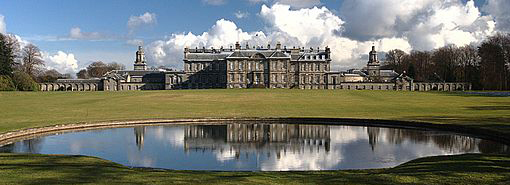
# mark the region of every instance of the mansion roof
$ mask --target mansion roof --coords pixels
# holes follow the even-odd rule
[[[310,49],[299,48],[287,49],[288,48],[280,49],[276,48],[266,49],[260,49],[262,48],[254,49],[222,49],[224,48],[216,49],[213,48],[209,49],[201,48],[203,49],[185,49],[184,54],[184,61],[219,61],[226,60],[231,58],[256,59],[272,59],[270,58],[279,59],[283,58],[285,59],[289,59],[292,61],[331,61],[329,54],[329,48],[325,47],[327,48],[324,50],[310,48]]]

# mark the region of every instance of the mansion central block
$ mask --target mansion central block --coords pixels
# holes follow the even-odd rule
[[[185,48],[184,53],[184,71],[187,81],[184,85],[188,88],[291,88],[314,89],[323,89],[327,88],[328,77],[327,73],[330,71],[331,53],[329,48],[321,49],[313,49],[295,48],[289,49],[278,44],[273,49],[269,44],[267,48],[249,48],[249,46],[242,48],[239,43],[235,43],[235,48],[223,49],[225,48],[213,49],[191,49]]]

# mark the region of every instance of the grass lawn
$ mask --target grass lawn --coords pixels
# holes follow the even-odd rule
[[[143,91],[119,92],[0,92],[0,133],[19,129],[59,124],[93,122],[113,120],[126,120],[156,118],[187,118],[262,117],[313,117],[381,119],[427,122],[431,123],[461,125],[497,134],[510,136],[510,97],[494,97],[454,93],[379,91],[301,90],[278,89],[274,90],[260,89],[244,89],[228,90],[215,90]],[[510,156],[488,155],[467,155],[424,158],[390,169],[347,171],[303,172],[205,172],[132,169],[92,157],[72,156],[26,155],[0,154],[0,184],[10,183],[17,184],[51,184],[57,182],[73,184],[82,183],[167,183],[171,182],[186,183],[223,183],[225,179],[234,184],[245,183],[255,184],[264,183],[353,183],[392,184],[397,183],[420,184],[436,184],[440,183],[461,184],[480,184],[493,183],[510,184]]]

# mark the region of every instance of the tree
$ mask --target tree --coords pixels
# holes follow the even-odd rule
[[[506,81],[506,72],[507,70],[505,64],[505,53],[500,41],[499,35],[494,35],[496,36],[491,37],[484,41],[478,49],[478,54],[481,58],[480,69],[481,78],[481,82],[483,89],[492,90],[502,90],[506,89],[507,82]]]
[[[78,79],[85,79],[90,78],[88,74],[87,69],[83,69],[79,71],[76,75]]]
[[[385,62],[384,60],[383,66],[388,67],[394,70],[399,73],[402,73],[405,68],[403,68],[403,61],[407,54],[403,51],[398,49],[393,49],[395,50],[390,50],[386,55]]]
[[[125,68],[126,67],[122,64],[117,63],[115,62],[111,62],[113,63],[108,63],[107,66],[109,70],[124,70]]]
[[[55,82],[57,79],[62,78],[63,75],[56,70],[54,69],[50,70],[47,70],[42,73],[39,75],[38,76],[36,81],[39,82]]]
[[[436,72],[442,80],[443,81],[449,82],[453,82],[457,81],[454,74],[455,69],[458,63],[458,56],[457,47],[454,45],[449,45],[436,49],[433,53],[432,60],[436,68],[435,69]]]
[[[15,91],[16,89],[16,88],[10,77],[6,75],[0,75],[0,91]]]
[[[33,77],[35,77],[37,72],[38,71],[40,66],[44,66],[44,60],[42,60],[41,55],[40,49],[36,46],[32,44],[29,44],[23,48],[21,54],[22,57],[21,70]]]
[[[106,64],[100,61],[96,61],[98,62],[94,62],[87,67],[86,70],[88,74],[88,77],[93,77],[97,78],[101,77],[108,72],[114,70],[120,70],[125,69],[125,66],[121,64],[115,63],[116,62]]]
[[[404,59],[407,60],[403,63],[408,63],[408,73],[411,74],[413,69],[414,71],[414,75],[413,77],[415,81],[419,81],[422,82],[427,81],[431,81],[434,67],[432,60],[432,53],[428,51],[411,51],[411,53]]]
[[[98,62],[94,62],[91,64],[86,68],[88,73],[90,77],[94,77],[98,78],[103,76],[107,71],[108,73],[108,68],[106,64],[101,61],[96,61]]]
[[[15,55],[14,46],[15,44],[12,39],[8,39],[10,38],[6,35],[0,34],[0,75],[12,76],[13,68],[13,67],[15,63]]]
[[[38,91],[39,89],[39,85],[35,82],[31,76],[26,73],[22,71],[15,71],[13,74],[12,80],[17,90],[22,91]]]
[[[476,46],[472,45],[467,45],[459,48],[459,61],[460,61],[459,65],[456,70],[455,74],[458,81],[467,82],[471,83],[474,89],[479,89],[481,88],[480,79],[480,62],[481,58],[478,56],[478,52]]]

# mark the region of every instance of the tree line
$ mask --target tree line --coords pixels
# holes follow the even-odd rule
[[[399,73],[405,73],[416,81],[421,82],[468,82],[473,85],[473,89],[480,90],[510,90],[510,33],[498,33],[487,38],[478,46],[472,45],[467,45],[459,47],[454,45],[449,45],[429,51],[412,51],[408,53],[398,49],[391,50],[386,53],[386,57],[382,65],[382,69],[392,69]]]
[[[38,47],[32,44],[28,44],[22,48],[15,37],[12,35],[8,35],[0,34],[0,91],[12,91],[16,90],[23,91],[37,91],[39,88],[37,83],[46,82],[54,82],[58,79],[67,79],[73,76],[70,74],[62,74],[53,68],[49,70],[45,68],[45,62],[42,57],[42,53]],[[107,72],[113,70],[118,70],[126,68],[122,64],[114,63],[106,63],[99,61],[90,64],[87,68],[80,71],[75,75],[79,78],[87,78],[102,77]]]

